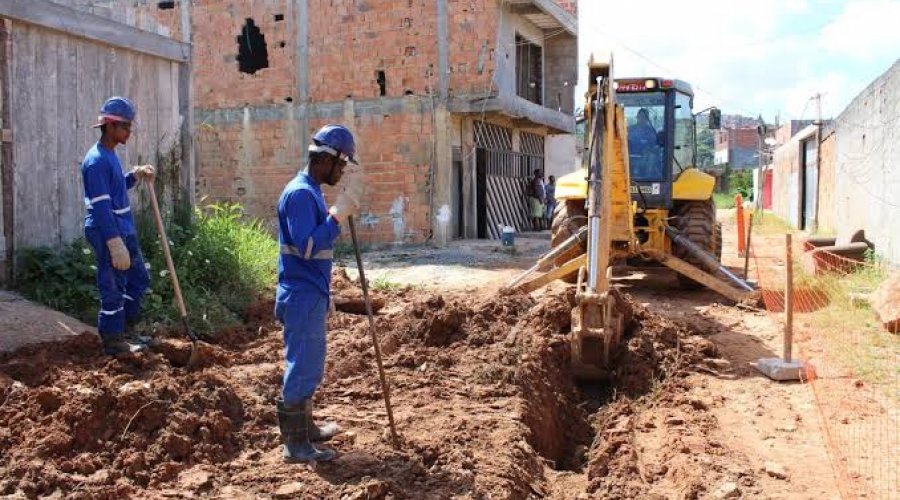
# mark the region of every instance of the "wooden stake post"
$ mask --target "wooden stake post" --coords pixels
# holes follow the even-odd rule
[[[783,359],[786,363],[790,363],[792,355],[793,311],[793,277],[792,244],[792,234],[786,233],[786,261],[785,302],[785,322],[783,354]]]

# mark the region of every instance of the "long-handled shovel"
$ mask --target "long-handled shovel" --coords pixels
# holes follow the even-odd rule
[[[381,352],[376,330],[373,311],[368,291],[368,284],[365,277],[363,264],[357,239],[357,235],[353,217],[351,214],[347,219],[350,230],[356,258],[359,275],[359,279],[363,293],[368,319],[370,333],[372,338],[381,385],[387,413],[390,431],[394,448],[399,450],[400,446],[399,439],[395,427],[390,399],[390,394],[388,382],[385,374],[382,361]]]
[[[152,179],[146,183],[147,190],[150,196],[151,204],[157,228],[161,241],[168,270],[172,283],[177,304],[185,330],[191,341],[191,351],[187,366],[191,367],[197,364],[199,359],[199,355],[198,338],[189,325],[187,312],[182,293],[176,273],[163,223],[153,182]]]

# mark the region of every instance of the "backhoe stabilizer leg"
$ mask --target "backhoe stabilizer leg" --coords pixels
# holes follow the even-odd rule
[[[675,271],[704,285],[712,290],[737,303],[757,303],[759,298],[759,293],[755,291],[748,291],[737,289],[721,279],[693,265],[670,254],[653,250],[648,250],[643,252],[649,257],[657,261]]]
[[[731,281],[731,283],[746,292],[754,292],[754,289],[749,284],[722,265],[714,255],[704,250],[673,228],[668,225],[665,230],[675,244],[681,246],[691,254],[702,262],[707,268],[721,273]]]

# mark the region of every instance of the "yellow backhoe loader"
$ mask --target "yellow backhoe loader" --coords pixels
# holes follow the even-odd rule
[[[553,221],[552,248],[533,267],[513,280],[506,289],[531,292],[559,278],[576,283],[576,306],[572,313],[571,349],[573,370],[578,378],[597,379],[606,375],[615,351],[630,322],[630,308],[610,279],[613,264],[666,266],[677,272],[682,286],[695,287],[703,285],[738,303],[757,299],[755,289],[721,265],[721,227],[716,221],[712,198],[714,178],[694,168],[696,153],[696,116],[692,112],[693,93],[687,82],[658,78],[633,78],[614,80],[612,58],[606,62],[589,62],[589,84],[585,107],[585,168],[557,180],[556,196],[559,203]],[[714,108],[710,111],[710,128],[718,128],[720,112]]]

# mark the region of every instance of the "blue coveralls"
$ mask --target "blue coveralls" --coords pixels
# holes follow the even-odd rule
[[[282,392],[285,405],[295,405],[312,396],[323,378],[326,349],[326,322],[330,299],[330,289],[334,242],[340,233],[340,228],[336,220],[328,214],[323,194],[319,185],[303,170],[286,185],[277,205],[280,251],[278,263],[278,286],[276,294],[275,316],[283,325],[285,352],[285,369]]]
[[[140,315],[142,298],[149,285],[149,278],[138,243],[127,192],[137,182],[132,173],[124,175],[116,154],[98,142],[86,154],[81,167],[85,200],[87,208],[85,219],[85,236],[93,248],[96,257],[97,283],[101,299],[101,306],[98,315],[98,332],[104,336],[116,336],[124,332],[126,320],[136,319]],[[115,270],[106,243],[117,236],[122,238],[130,254],[131,266],[127,271]]]

